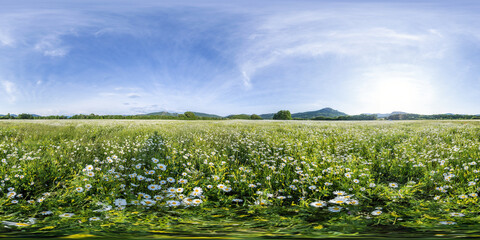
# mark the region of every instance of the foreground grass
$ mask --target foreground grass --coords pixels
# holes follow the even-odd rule
[[[4,226],[0,231],[0,237],[23,236],[71,236],[75,237],[108,236],[121,232],[125,237],[220,237],[330,237],[350,235],[367,237],[397,234],[404,236],[440,237],[447,233],[468,236],[480,235],[478,193],[478,176],[480,160],[480,121],[348,122],[197,121],[0,121],[0,220]]]

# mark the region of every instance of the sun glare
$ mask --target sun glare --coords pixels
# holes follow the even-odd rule
[[[370,109],[377,112],[386,113],[394,111],[402,111],[414,113],[427,111],[433,100],[433,88],[425,76],[417,76],[420,74],[404,73],[386,73],[384,72],[380,74],[375,74],[367,79],[366,78],[364,84],[360,89],[360,95],[359,97],[365,109]]]

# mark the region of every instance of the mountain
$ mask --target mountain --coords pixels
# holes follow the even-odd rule
[[[273,117],[275,113],[269,113],[267,114],[260,114],[259,116],[263,119],[273,119]]]
[[[217,118],[223,118],[223,117],[218,115],[205,113],[197,112],[193,112],[196,116],[201,117]]]
[[[292,114],[292,118],[310,119],[313,118],[321,116],[324,117],[333,117],[344,116],[348,115],[344,113],[334,109],[328,107],[316,111],[312,111],[295,113]],[[264,119],[273,119],[274,113],[270,113],[268,114],[264,114],[258,115]]]
[[[309,119],[316,117],[322,116],[323,117],[331,117],[346,116],[347,114],[331,108],[323,108],[323,109],[315,111],[304,112],[296,113],[292,114],[292,118],[296,118]]]
[[[398,111],[394,111],[391,113],[376,113],[378,119],[379,118],[386,118],[392,115],[401,114],[408,114],[405,112]]]
[[[172,113],[164,111],[160,112],[156,112],[144,114],[142,115],[153,115],[168,116],[178,116],[178,113]]]
[[[226,118],[231,119],[251,119],[251,115],[245,114],[234,114],[226,116]]]
[[[178,113],[172,113],[165,111],[161,111],[163,112],[156,112],[144,114],[145,115],[152,115],[169,116],[177,116],[180,114]],[[223,118],[222,117],[217,115],[205,113],[197,112],[193,112],[196,116],[201,117],[219,118]]]

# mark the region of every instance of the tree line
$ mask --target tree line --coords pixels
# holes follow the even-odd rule
[[[385,118],[388,120],[445,120],[466,119],[480,119],[480,115],[473,115],[453,114],[435,114],[431,115],[411,114],[395,114]]]
[[[225,118],[197,116],[192,112],[186,112],[177,116],[161,115],[111,115],[81,114],[70,116],[59,115],[41,116],[24,113],[18,115],[18,116],[9,114],[0,116],[0,119],[149,119],[153,120],[158,119],[185,120],[219,120],[234,119],[257,120],[262,120],[262,117],[256,114],[249,115],[247,114],[243,114],[231,115]],[[309,119],[297,118],[292,118],[291,114],[289,110],[281,110],[273,115],[273,120],[312,120],[335,121],[346,121],[369,120],[377,120],[377,116],[374,114],[370,114],[350,115],[334,117],[328,117],[320,116]],[[384,118],[387,120],[443,120],[466,119],[480,119],[480,115],[445,114],[424,115],[418,114],[395,114]]]

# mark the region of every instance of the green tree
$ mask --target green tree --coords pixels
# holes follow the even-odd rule
[[[20,114],[18,116],[19,119],[32,119],[34,118],[33,115],[24,113]]]
[[[255,120],[260,120],[263,118],[261,117],[260,116],[256,114],[252,114],[250,117],[250,119]]]
[[[273,117],[274,120],[292,120],[292,118],[291,114],[289,110],[281,110],[277,112]]]
[[[192,112],[188,111],[184,113],[185,118],[188,119],[196,119],[196,115]]]

